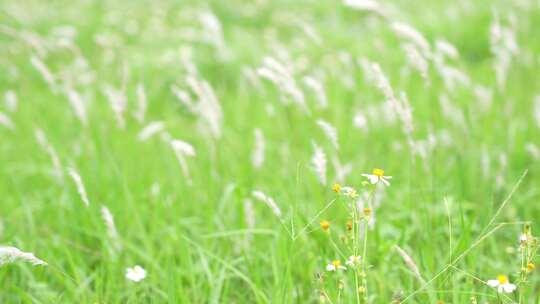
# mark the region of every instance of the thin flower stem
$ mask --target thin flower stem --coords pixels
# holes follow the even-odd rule
[[[362,267],[362,271],[363,285],[364,291],[363,289],[365,303],[367,303],[368,296],[367,279],[367,272],[366,268],[367,258],[367,251],[368,231],[368,220],[367,218],[364,222],[364,236],[363,251],[362,262],[363,260]]]
[[[329,236],[328,238],[330,241],[330,242],[334,248],[338,253],[342,259],[345,259],[346,257],[342,251],[341,251],[337,245],[333,240],[332,237]]]
[[[331,207],[333,203],[338,199],[336,198],[334,198],[310,220],[310,222],[301,229],[297,234],[292,236],[292,240],[294,241],[295,240],[303,234],[319,217],[320,215],[330,207]]]
[[[364,214],[364,218],[363,224],[364,234],[362,254],[362,273],[361,271],[364,303],[368,303],[368,296],[367,275],[367,267],[366,269],[367,261],[367,256],[368,234],[369,216]],[[372,200],[374,199],[374,195],[376,190],[376,185],[377,184],[373,185],[367,200],[367,206],[371,211],[372,205]],[[366,208],[366,206],[363,207]]]
[[[322,293],[326,299],[330,304],[334,304],[332,300],[330,298],[326,292],[327,291],[322,290]]]
[[[358,207],[355,200],[354,202],[353,200],[353,206],[352,210],[353,220],[352,219],[353,225],[353,254],[355,258],[358,254],[358,239],[359,233],[358,226],[359,228],[358,217]],[[356,268],[354,269],[355,283],[355,293],[356,303],[358,304],[362,303],[360,301],[359,287],[360,289],[358,278],[358,269]]]

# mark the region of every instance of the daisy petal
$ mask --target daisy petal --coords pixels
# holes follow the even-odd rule
[[[501,285],[502,288],[505,293],[511,293],[517,288],[516,285],[508,283],[506,284]]]

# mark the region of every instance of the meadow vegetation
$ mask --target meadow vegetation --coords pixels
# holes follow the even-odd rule
[[[377,1],[373,0],[81,1],[3,0],[0,5],[0,303],[521,303],[540,303],[540,274],[536,270],[540,206],[540,2],[536,0]]]

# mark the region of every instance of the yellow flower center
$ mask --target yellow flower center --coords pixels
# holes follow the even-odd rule
[[[330,226],[330,222],[326,220],[324,220],[320,222],[320,225],[322,229],[326,231],[328,230]]]
[[[332,186],[332,190],[337,193],[339,193],[341,189],[341,185],[337,183],[336,183]]]
[[[341,261],[339,260],[335,260],[333,261],[332,262],[332,263],[337,269],[340,265],[341,267]]]
[[[376,168],[376,170],[375,168],[372,172],[372,174],[376,176],[381,177],[384,175],[384,170]]]
[[[499,275],[497,276],[497,280],[498,280],[500,284],[504,284],[508,283],[508,277],[504,275]]]
[[[366,207],[363,211],[364,211],[364,215],[366,216],[370,216],[372,212],[371,208]]]
[[[534,265],[536,264],[530,263],[527,264],[527,269],[529,272],[534,270],[536,266]]]

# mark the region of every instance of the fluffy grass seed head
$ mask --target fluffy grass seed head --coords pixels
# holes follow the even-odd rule
[[[30,263],[34,265],[46,265],[48,263],[38,258],[32,253],[28,252],[24,252],[17,248],[9,246],[0,246],[0,266],[5,264],[12,263],[18,260],[24,261]]]

